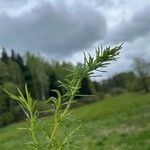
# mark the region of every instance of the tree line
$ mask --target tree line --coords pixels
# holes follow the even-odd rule
[[[135,58],[131,67],[131,70],[127,72],[123,72],[116,74],[109,78],[105,80],[101,81],[100,85],[102,93],[111,93],[115,95],[116,94],[120,93],[124,91],[135,92],[149,92],[150,90],[150,62],[145,60],[141,58]]]
[[[56,93],[51,90],[54,89],[58,89],[62,92],[64,92],[62,88],[58,86],[58,81],[63,81],[64,77],[65,77],[69,74],[68,70],[73,70],[75,66],[74,67],[71,63],[63,62],[61,63],[57,61],[57,62],[52,61],[51,63],[47,61],[46,61],[39,55],[35,55],[28,52],[23,56],[22,56],[18,53],[17,53],[13,50],[11,50],[11,54],[10,52],[9,56],[5,48],[2,48],[1,56],[0,61],[0,126],[3,126],[15,121],[17,121],[23,118],[24,117],[20,108],[17,104],[8,98],[7,94],[4,92],[3,88],[7,89],[7,90],[12,92],[17,95],[17,88],[24,89],[24,85],[27,83],[29,90],[31,94],[34,99],[38,100],[38,107],[40,107],[41,111],[45,108],[43,107],[49,107],[44,102],[44,100],[49,98],[51,96],[56,96]],[[79,96],[83,94],[85,95],[89,95],[93,94],[95,95],[99,95],[99,93],[96,88],[93,82],[88,78],[84,78],[82,82],[79,94],[76,98],[78,102],[81,102],[81,96]]]
[[[7,90],[13,92],[11,93],[17,94],[17,87],[23,90],[26,82],[30,92],[33,98],[38,100],[38,109],[42,111],[49,108],[49,105],[44,103],[44,100],[49,98],[51,96],[57,96],[55,92],[52,91],[52,89],[59,89],[63,94],[63,88],[58,86],[58,81],[63,81],[64,77],[68,75],[70,70],[73,71],[75,66],[70,63],[66,62],[59,63],[61,62],[55,61],[49,62],[47,61],[39,55],[31,54],[33,53],[28,52],[23,56],[13,50],[12,49],[9,55],[4,47],[2,50],[0,60],[0,127],[4,126],[12,122],[18,121],[24,118],[22,111],[18,105],[18,104],[8,98],[7,94],[4,92],[3,88],[7,89]],[[84,78],[82,82],[81,87],[79,91],[79,95],[75,97],[77,102],[75,105],[78,105],[86,103],[93,102],[94,100],[103,99],[106,94],[113,95],[120,94],[126,91],[132,91],[136,92],[143,91],[149,92],[150,79],[149,72],[149,63],[141,59],[137,59],[133,65],[134,71],[119,73],[108,79],[101,81],[93,81],[89,78]],[[93,95],[89,97],[83,97],[80,95]]]

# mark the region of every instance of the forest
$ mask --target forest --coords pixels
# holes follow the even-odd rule
[[[13,94],[17,94],[17,88],[19,88],[23,91],[25,83],[27,83],[29,90],[31,94],[34,99],[38,100],[37,107],[41,112],[49,107],[50,106],[43,101],[52,96],[56,97],[56,93],[51,90],[57,89],[64,93],[63,88],[60,87],[58,82],[63,80],[68,75],[70,70],[74,70],[75,66],[69,62],[60,62],[50,61],[52,62],[46,60],[38,54],[38,55],[28,52],[23,56],[13,50],[9,54],[5,48],[2,48],[1,56],[0,61],[0,118],[0,127],[3,127],[11,123],[20,121],[24,119],[25,117],[19,105],[15,102],[10,99],[4,90],[5,89],[12,92]],[[123,72],[112,75],[110,78],[103,80],[93,80],[89,77],[83,78],[82,82],[81,87],[78,94],[75,98],[77,103],[74,103],[72,107],[75,107],[100,100],[104,100],[108,95],[113,96],[122,94],[126,92],[138,92],[142,93],[145,92],[149,92],[150,86],[150,73],[149,75],[150,67],[150,62],[146,62],[146,61],[140,58],[136,58],[131,68],[133,68],[127,72]],[[45,116],[48,114],[42,113],[41,116]],[[80,95],[88,95],[88,97],[83,97]],[[102,75],[105,73],[101,72],[100,74]]]

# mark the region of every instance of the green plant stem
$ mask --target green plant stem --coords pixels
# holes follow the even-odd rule
[[[62,149],[64,144],[67,142],[69,136],[70,138],[80,127],[79,125],[79,127],[75,129],[66,137],[65,138],[62,144],[59,146],[57,150],[61,150]]]
[[[79,79],[70,97],[67,105],[65,109],[60,118],[61,119],[66,115],[69,110],[69,109],[71,105],[71,101],[73,100],[76,93],[80,86],[79,86],[82,80],[80,79]]]
[[[31,120],[31,131],[32,139],[37,146],[39,144],[35,133],[35,124],[33,120]]]
[[[30,117],[30,127],[31,135],[33,142],[37,145],[39,145],[39,143],[37,139],[35,128],[35,119],[33,115],[33,113],[31,109],[29,109]]]
[[[52,143],[56,136],[59,126],[58,116],[59,106],[57,106],[55,112],[54,116],[54,120],[55,124],[54,122],[54,126],[50,139],[50,143]]]
[[[55,123],[53,131],[50,138],[50,143],[54,140],[60,125],[60,122],[68,112],[70,108],[71,104],[72,99],[73,100],[76,93],[79,88],[80,82],[81,84],[81,79],[79,79],[70,97],[67,105],[64,111],[60,117],[58,122],[58,115],[57,117],[58,109],[55,113]],[[58,149],[60,150],[60,148]]]
[[[55,116],[56,118],[55,119],[55,123],[53,131],[50,138],[50,144],[52,142],[55,137],[56,134],[59,126],[58,118]]]

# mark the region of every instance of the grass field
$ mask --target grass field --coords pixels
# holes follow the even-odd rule
[[[140,95],[128,93],[120,96],[107,98],[106,100],[95,103],[78,108],[73,110],[74,114],[79,117],[83,121],[86,126],[84,128],[81,132],[81,136],[76,138],[78,149],[83,150],[150,150],[150,94]],[[22,121],[21,123],[17,123],[4,128],[0,130],[0,150],[27,150],[25,143],[29,139],[28,135],[24,132],[17,130],[17,127],[21,127],[25,125]]]

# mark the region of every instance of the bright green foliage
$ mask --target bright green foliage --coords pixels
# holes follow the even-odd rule
[[[117,150],[115,149],[124,150],[150,150],[150,143],[149,139],[150,135],[150,94],[143,94],[127,93],[122,95],[114,97],[109,97],[102,101],[97,102],[89,105],[85,105],[81,107],[72,110],[72,112],[76,117],[81,119],[81,120],[86,126],[84,130],[80,130],[79,136],[75,136],[73,140],[74,145],[78,146],[77,148],[83,150]],[[0,129],[0,148],[3,150],[28,150],[30,149],[26,146],[26,142],[29,141],[30,137],[26,131],[18,130],[17,129],[18,126],[24,128],[28,124],[25,122],[19,122],[21,123],[16,123],[6,127]],[[43,123],[45,120],[49,120],[49,118],[43,119]],[[77,150],[75,148],[71,148],[71,150]],[[71,124],[68,129],[72,127]]]
[[[36,102],[38,101],[33,100],[28,90],[27,85],[25,87],[25,97],[19,89],[18,90],[19,96],[14,95],[6,90],[5,90],[11,98],[18,102],[22,108],[31,126],[24,129],[28,131],[31,133],[32,141],[30,145],[32,149],[43,150],[45,149],[60,150],[64,148],[68,148],[70,149],[72,145],[71,144],[74,133],[80,128],[80,125],[78,125],[79,121],[74,118],[70,115],[70,109],[71,105],[74,101],[74,98],[77,94],[79,90],[81,85],[82,79],[93,74],[93,71],[97,70],[97,69],[106,67],[112,60],[116,60],[116,56],[118,56],[120,50],[122,45],[112,48],[109,47],[104,49],[99,49],[99,47],[96,51],[96,57],[94,58],[90,55],[86,56],[84,53],[84,63],[79,65],[73,70],[68,70],[72,72],[71,73],[64,81],[66,82],[63,82],[59,81],[60,85],[61,86],[65,89],[65,93],[61,94],[58,90],[52,90],[57,93],[57,97],[50,97],[46,102],[52,103],[51,104],[51,108],[46,112],[51,112],[54,114],[53,121],[50,123],[41,124],[41,119],[37,118],[39,114],[38,110],[36,110]],[[69,121],[69,124],[73,124],[73,128],[71,130],[67,130],[67,124]],[[44,135],[44,140],[41,140],[39,136]],[[63,131],[63,134],[60,134],[60,131]],[[64,109],[62,109],[62,106],[64,106]]]

